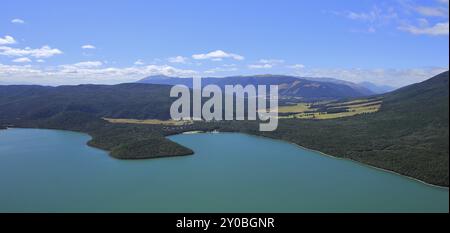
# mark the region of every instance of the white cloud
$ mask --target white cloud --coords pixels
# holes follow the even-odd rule
[[[253,69],[268,69],[273,68],[273,67],[278,65],[279,64],[284,63],[284,60],[278,59],[260,59],[257,64],[252,64],[248,65],[248,68]]]
[[[36,62],[40,63],[44,63],[46,61],[42,59],[37,59]]]
[[[358,13],[350,11],[350,12],[347,13],[347,17],[350,19],[355,20],[368,20],[370,17],[370,15],[366,13]]]
[[[268,64],[275,64],[284,63],[284,60],[278,59],[261,59],[260,58],[259,63]]]
[[[235,67],[238,65],[234,64],[224,64],[221,66],[226,67]]]
[[[96,49],[96,47],[94,45],[89,44],[81,46],[82,49]]]
[[[395,9],[391,7],[383,7],[373,6],[372,9],[365,12],[356,12],[352,11],[342,12],[335,12],[336,15],[344,16],[348,19],[358,22],[364,25],[364,29],[355,29],[353,28],[349,30],[352,32],[375,33],[379,27],[381,28],[392,23],[399,19],[399,15]]]
[[[20,57],[22,58],[17,58],[13,60],[12,61],[12,62],[19,63],[27,63],[32,62],[31,59],[30,59],[26,57]]]
[[[415,6],[415,11],[424,16],[439,17],[444,17],[448,16],[448,9],[443,7],[435,7],[421,6],[417,6],[416,8]]]
[[[288,66],[288,68],[295,69],[302,69],[306,67],[302,64],[295,64],[293,65]]]
[[[11,20],[11,23],[18,24],[23,24],[26,22],[24,20],[19,18],[14,18],[16,19]]]
[[[114,84],[128,82],[132,82],[150,75],[161,75],[185,77],[191,77],[198,74],[198,71],[180,69],[166,65],[160,65],[136,66],[120,68],[116,67],[109,67],[99,66],[100,62],[86,62],[43,68],[38,66],[24,65],[4,65],[0,63],[0,79],[4,82],[15,84],[30,84],[51,85],[74,84],[92,83],[95,84]]]
[[[244,60],[244,57],[240,55],[232,53],[228,53],[221,50],[217,50],[204,54],[196,54],[192,55],[192,58],[198,60],[202,60],[209,59],[215,61],[220,61],[225,58],[230,58],[236,60]]]
[[[172,57],[168,58],[168,61],[172,63],[186,63],[188,59],[188,58],[181,56],[175,56],[177,57]]]
[[[135,61],[134,64],[135,65],[144,65],[145,63],[143,60],[139,59]]]
[[[6,35],[7,36],[2,37],[4,38],[0,37],[0,45],[13,44],[17,43],[16,42],[16,41],[12,36]]]
[[[348,19],[355,20],[364,21],[368,22],[372,24],[372,26],[377,25],[389,23],[391,20],[395,19],[399,16],[393,8],[389,8],[385,9],[374,6],[370,11],[366,12],[357,12],[349,11],[345,14]]]
[[[97,61],[87,61],[73,64],[43,68],[39,66],[27,65],[4,65],[0,63],[0,80],[13,84],[31,84],[50,85],[73,84],[91,83],[104,84],[112,84],[128,82],[132,82],[147,76],[154,75],[164,75],[171,76],[190,77],[202,74],[211,74],[221,72],[228,72],[237,71],[236,67],[218,67],[202,72],[186,69],[180,69],[166,65],[154,65],[125,67],[121,68],[115,67],[105,67],[104,63]],[[313,69],[305,68],[292,70],[291,74],[306,77],[330,77],[358,83],[358,82],[369,81],[376,84],[387,85],[398,87],[414,83],[420,82],[449,69],[446,67],[429,67],[427,68],[395,69],[319,69],[321,68]]]
[[[448,17],[449,12],[448,8],[449,0],[439,0],[433,5],[416,5],[412,3],[405,3],[405,7],[411,11],[416,13],[416,23],[412,23],[412,21],[407,19],[403,20],[397,28],[400,30],[408,32],[415,35],[449,36],[449,15]],[[441,18],[436,21],[436,17]],[[432,22],[431,24],[428,22]]]
[[[24,49],[7,47],[5,46],[0,46],[0,55],[21,57],[24,56],[29,56],[37,58],[46,58],[51,57],[55,55],[62,54],[61,50],[54,48],[49,47],[51,46],[45,45],[40,48],[36,49],[32,49],[28,47]]]
[[[273,65],[271,64],[252,64],[247,66],[249,67],[247,68],[254,69],[269,69],[273,67]]]
[[[448,35],[448,12],[449,14],[448,6],[449,0],[437,0],[433,3],[428,3],[428,5],[419,5],[411,1],[401,1],[389,5],[383,4],[382,7],[374,6],[371,10],[363,12],[348,11],[344,12],[332,12],[336,15],[345,17],[348,19],[364,23],[367,29],[363,30],[359,30],[351,29],[352,32],[364,32],[375,33],[381,27],[389,25],[394,25],[397,29],[417,35],[432,35],[436,36],[443,35]],[[431,26],[428,22],[432,22]]]
[[[218,67],[204,71],[205,74],[212,74],[220,72],[231,72],[239,70],[235,67]]]
[[[448,67],[430,67],[426,68],[395,69],[357,69],[359,68],[351,69],[303,69],[297,70],[292,74],[304,77],[334,78],[357,83],[367,81],[381,85],[388,85],[396,87],[399,87],[423,81],[447,70],[448,70]]]
[[[423,24],[420,26],[409,25],[401,26],[398,28],[401,30],[409,32],[413,34],[420,35],[430,35],[434,36],[445,35],[449,35],[449,22],[444,22],[442,23],[436,23],[435,25],[431,26],[424,26]]]
[[[427,19],[423,18],[419,18],[418,20],[417,18],[418,25],[421,27],[428,27],[429,25],[429,21]]]
[[[81,68],[94,68],[102,66],[104,64],[100,61],[83,61],[85,62],[81,62],[73,64],[74,67]]]

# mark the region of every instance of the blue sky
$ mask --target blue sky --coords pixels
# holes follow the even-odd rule
[[[448,0],[389,0],[301,1],[290,0],[264,1],[196,1],[167,0],[161,1],[41,1],[3,0],[1,4],[0,25],[0,83],[74,84],[79,83],[112,83],[129,82],[150,75],[161,74],[183,76],[217,76],[261,74],[284,74],[319,77],[332,77],[357,82],[365,81],[396,86],[400,86],[423,80],[449,67]]]

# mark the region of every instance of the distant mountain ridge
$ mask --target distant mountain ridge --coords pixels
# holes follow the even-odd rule
[[[366,88],[353,83],[342,81],[341,83],[328,81],[320,81],[307,78],[302,78],[293,76],[277,75],[256,75],[254,76],[233,76],[221,78],[216,78],[208,77],[202,78],[202,85],[205,86],[211,84],[217,85],[223,88],[226,85],[235,85],[240,84],[244,86],[249,85],[278,85],[280,97],[291,97],[300,98],[305,100],[320,99],[328,99],[351,98],[373,95],[375,93]],[[183,78],[163,76],[159,75],[160,76],[152,76],[139,80],[137,83],[174,85],[185,85],[192,88],[192,78]]]
[[[377,94],[382,94],[393,91],[398,88],[387,85],[379,85],[369,82],[362,82],[357,84],[368,89]]]

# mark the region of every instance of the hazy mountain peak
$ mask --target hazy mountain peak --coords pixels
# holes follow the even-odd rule
[[[330,99],[347,98],[367,96],[375,94],[375,93],[365,88],[354,83],[332,79],[326,79],[304,78],[302,77],[283,75],[263,74],[261,75],[234,76],[219,78],[209,78],[211,77],[202,78],[202,85],[214,84],[223,87],[226,85],[279,85],[279,95],[285,97],[292,97],[304,99]],[[174,85],[185,85],[192,88],[192,78],[180,78],[164,76],[151,76],[138,81],[138,83]]]
[[[394,90],[398,88],[396,88],[391,86],[385,85],[380,85],[376,84],[366,81],[364,82],[358,83],[359,85],[364,87],[368,89],[377,94],[381,94],[393,91]]]
[[[160,75],[151,75],[153,76],[149,76],[139,81],[138,82],[149,79],[166,79],[179,78],[174,76]]]

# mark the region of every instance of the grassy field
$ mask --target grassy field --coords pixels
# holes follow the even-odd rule
[[[280,106],[278,110],[279,113],[303,113],[303,112],[312,110],[311,107],[312,104],[310,103],[298,103],[298,104],[287,106]]]
[[[342,102],[333,102],[333,101],[314,103],[299,103],[295,105],[287,106],[283,106],[279,107],[279,111],[280,115],[279,118],[284,119],[296,118],[301,119],[319,119],[317,120],[331,119],[354,116],[361,114],[365,114],[377,112],[380,108],[382,104],[382,100],[379,98],[375,98],[371,99],[360,99]]]
[[[381,106],[382,100],[378,98],[372,99],[359,99],[341,102],[333,101],[324,101],[313,103],[299,103],[292,105],[280,106],[278,110],[280,120],[281,119],[290,119],[294,118],[299,119],[316,119],[320,120],[331,119],[354,116],[356,115],[377,112]],[[170,120],[148,119],[141,119],[113,118],[102,118],[111,123],[120,124],[146,124],[153,125],[176,126],[190,125],[194,121],[187,121],[183,120],[181,121]]]

